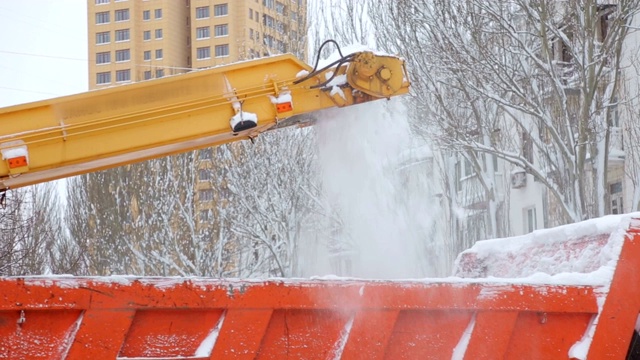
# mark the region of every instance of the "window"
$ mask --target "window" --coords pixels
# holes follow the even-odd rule
[[[106,84],[111,82],[111,73],[109,72],[101,72],[96,74],[97,76],[96,83],[99,84]]]
[[[155,19],[161,19],[162,17],[162,9],[155,9],[154,12]]]
[[[203,189],[198,191],[198,197],[199,201],[212,201],[213,199],[213,190],[211,189]]]
[[[158,78],[164,77],[164,69],[158,69],[155,71],[155,75],[157,79]]]
[[[96,5],[107,4],[109,3],[109,0],[95,0],[95,3]]]
[[[221,25],[216,25],[214,29],[215,33],[215,37],[227,36],[229,35],[228,30],[228,24],[223,24]]]
[[[215,56],[218,57],[224,57],[229,56],[229,45],[227,44],[223,44],[225,45],[216,45],[215,48]]]
[[[162,59],[163,57],[163,51],[162,49],[159,49],[155,50],[155,58],[158,59]]]
[[[115,10],[115,21],[125,21],[129,20],[129,9],[121,9],[119,10]]]
[[[462,190],[462,186],[466,179],[475,176],[476,172],[472,162],[465,157],[460,157],[458,161],[456,161],[455,166],[455,183],[457,192]]]
[[[291,12],[291,20],[295,22],[296,20],[297,22],[297,13],[293,12]]]
[[[209,38],[210,36],[210,27],[206,26],[208,27],[198,27],[196,30],[196,38],[199,39]]]
[[[524,229],[525,233],[529,233],[537,229],[537,223],[536,210],[535,206],[530,208],[524,209],[524,215],[525,219],[524,224],[525,228]]]
[[[143,13],[143,20],[147,21],[150,20],[150,10],[144,10]]]
[[[285,5],[279,2],[276,2],[276,12],[281,15],[285,15],[285,11],[286,11]]]
[[[612,116],[611,117],[611,122],[613,127],[620,127],[620,112],[618,106],[619,100],[617,96],[614,96],[611,102],[611,112]]]
[[[161,29],[156,29],[155,32],[155,38],[158,39],[162,39],[163,35],[163,30]]]
[[[95,14],[96,18],[96,24],[105,24],[110,22],[110,14],[107,10],[106,12],[98,12]]]
[[[200,47],[202,48],[197,48],[197,59],[207,59],[211,57],[210,51],[210,47]]]
[[[250,39],[252,39],[253,41],[254,37],[254,30],[250,28],[249,31],[249,35]]]
[[[461,191],[462,189],[462,184],[461,180],[462,176],[461,163],[462,162],[458,161],[455,164],[455,181],[456,191]]]
[[[130,75],[130,69],[125,69],[127,70],[117,70],[116,73],[116,82],[120,82],[129,81],[131,80]]]
[[[129,49],[125,49],[123,50],[117,50],[116,53],[116,62],[130,61],[130,51]]]
[[[269,48],[273,48],[274,46],[274,39],[272,36],[268,35],[264,35],[263,40],[264,45],[268,46]]]
[[[143,32],[143,40],[145,41],[149,41],[151,38],[151,34],[150,30],[147,30]]]
[[[611,214],[623,214],[624,212],[623,204],[622,189],[622,182],[617,182],[609,185],[609,189],[611,206]]]
[[[129,41],[130,39],[130,33],[129,29],[124,29],[120,30],[116,30],[115,33],[115,40],[116,42],[125,41]]]
[[[225,2],[225,4],[214,5],[214,16],[218,17],[220,16],[224,16],[228,15],[228,6]]]
[[[525,131],[523,131],[522,136],[522,152],[523,156],[528,162],[533,163],[534,160],[533,155],[533,141],[529,133]]]
[[[209,160],[213,158],[213,149],[211,148],[204,148],[206,149],[202,149],[199,151],[199,155],[200,159],[209,159]]]
[[[197,7],[196,10],[196,19],[209,18],[210,14],[210,8],[207,6],[203,7]]]
[[[466,177],[472,176],[475,175],[475,169],[471,161],[466,158],[464,158],[464,168],[463,166],[464,172],[463,176]]]
[[[264,25],[270,28],[274,28],[274,30],[276,26],[276,22],[274,18],[268,15],[264,14],[263,15],[263,25]]]
[[[96,44],[102,44],[109,43],[110,41],[110,32],[106,31],[108,32],[100,32],[96,33]]]
[[[202,221],[209,221],[211,218],[210,214],[211,214],[210,210],[204,209],[206,210],[200,210],[199,215],[199,220]]]
[[[110,55],[112,53],[108,52],[101,52],[96,54],[96,64],[101,64],[110,63],[111,60]]]
[[[198,173],[198,178],[200,181],[204,181],[212,179],[211,178],[211,171],[208,169],[200,169]]]
[[[275,6],[275,0],[262,0],[263,6],[265,6],[270,9],[273,9]]]
[[[151,79],[151,75],[152,75],[151,71],[144,71],[144,80],[148,80]]]
[[[260,19],[259,14],[259,13],[257,10],[255,13],[255,21],[258,22],[259,22],[259,17]]]
[[[148,61],[151,60],[151,51],[149,50],[145,51],[144,50],[143,57],[144,61]]]
[[[253,19],[253,9],[250,8],[249,11],[249,18],[252,19]]]

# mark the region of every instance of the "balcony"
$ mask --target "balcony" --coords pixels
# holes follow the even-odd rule
[[[457,192],[459,204],[467,209],[476,210],[486,209],[488,206],[485,191],[477,175],[472,175],[461,178],[458,187],[458,192]],[[503,173],[499,172],[496,172],[494,177],[495,187],[496,201],[503,201],[504,199],[505,188],[504,183]]]

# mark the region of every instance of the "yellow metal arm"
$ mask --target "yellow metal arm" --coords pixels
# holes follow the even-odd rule
[[[144,160],[254,137],[274,127],[295,125],[296,121],[283,121],[294,116],[336,106],[345,106],[406,93],[409,86],[402,59],[391,56],[379,56],[367,51],[350,55],[331,67],[315,71],[292,55],[283,55],[243,62],[156,80],[115,87],[0,109],[0,187],[0,191],[109,168]]]

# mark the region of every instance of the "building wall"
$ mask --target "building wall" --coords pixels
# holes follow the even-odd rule
[[[137,76],[133,81],[138,81],[187,72],[189,67],[188,60],[189,49],[186,44],[189,33],[188,19],[189,10],[184,1],[172,0],[137,1],[129,0],[134,3],[138,3],[140,10],[136,15],[136,21],[134,35],[141,45],[136,52],[136,62]],[[151,18],[147,20],[142,20],[142,15],[145,11],[149,12]],[[144,31],[149,32],[151,39],[144,40]],[[144,51],[150,51],[150,59],[144,59]],[[156,17],[158,9],[162,12],[160,19]],[[162,32],[161,38],[156,37],[158,29]],[[156,51],[162,50],[162,56],[158,58]]]
[[[637,150],[638,128],[638,116],[640,113],[640,80],[638,80],[640,73],[638,69],[638,47],[640,43],[640,33],[636,31],[630,31],[625,40],[620,67],[622,71],[624,82],[624,86],[621,90],[620,101],[621,135],[625,150],[624,159],[623,195],[624,211],[629,212],[638,211],[640,208],[640,184],[640,155]],[[635,15],[630,24],[630,28],[634,29],[640,26],[640,16]]]
[[[88,0],[88,48],[90,89],[144,80],[146,71],[151,73],[151,77],[171,75],[187,71],[187,59],[189,51],[185,46],[188,35],[187,19],[189,12],[184,2],[172,0],[155,0],[151,1],[133,0]],[[117,51],[129,51],[128,60],[119,61]],[[128,19],[117,21],[116,14],[121,11],[128,11]],[[98,83],[98,74],[110,74],[111,80]],[[109,21],[105,23],[97,23],[97,17],[108,13]],[[110,61],[101,64],[100,54],[109,53]],[[117,34],[122,31],[128,31],[128,38],[119,41]],[[117,71],[129,71],[129,76],[119,79],[117,75]],[[109,40],[99,44],[98,37],[108,34]],[[147,50],[150,56],[144,58]],[[144,14],[148,14],[148,19],[144,19]],[[145,31],[149,34],[145,40]]]
[[[514,188],[512,185],[509,192],[509,213],[510,235],[519,235],[527,233],[533,230],[540,229],[545,227],[545,221],[544,217],[548,214],[543,205],[544,195],[544,186],[533,180],[533,176],[526,174],[526,185],[520,188]],[[512,172],[513,177],[515,172]]]
[[[306,0],[88,0],[89,60],[89,88],[93,89],[177,74],[192,70],[227,64],[237,61],[281,53],[290,52],[305,60],[306,50]],[[120,50],[129,50],[129,60],[116,61],[116,52]],[[116,41],[116,31],[129,30],[128,40]],[[116,21],[116,13],[128,9],[129,15],[128,20]],[[109,33],[110,40],[97,44],[97,35]],[[105,52],[109,54],[111,60],[100,64],[96,63],[100,53],[103,61]],[[119,80],[116,75],[117,71],[128,71],[130,75]],[[97,15],[108,14],[109,21],[98,23]],[[110,74],[111,80],[98,83],[98,73],[104,81],[104,75]],[[161,36],[157,36],[156,31],[162,31]]]

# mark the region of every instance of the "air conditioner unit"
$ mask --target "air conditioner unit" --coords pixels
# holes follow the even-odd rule
[[[523,171],[519,171],[521,172],[516,172],[511,174],[511,187],[516,189],[525,187],[526,185],[526,178],[527,180],[526,173]]]

